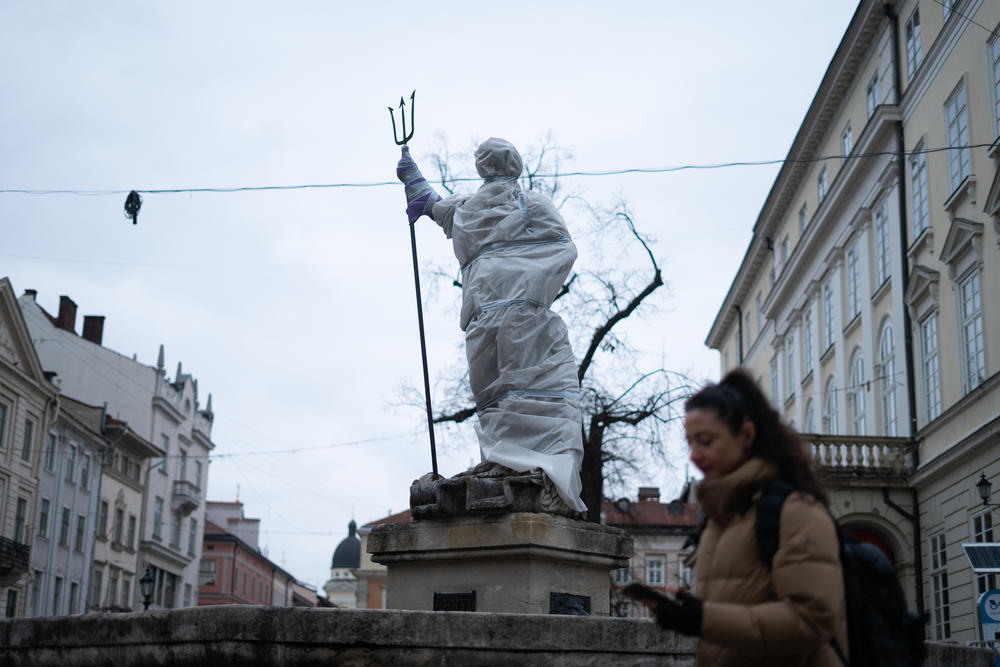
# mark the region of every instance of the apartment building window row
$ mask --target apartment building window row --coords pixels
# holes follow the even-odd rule
[[[875,216],[874,229],[875,233],[876,267],[876,281],[879,286],[883,285],[890,277],[890,264],[889,241],[887,213],[886,204],[882,203],[875,211]]]
[[[930,313],[920,324],[920,337],[923,390],[928,422],[939,416],[941,411],[940,374],[938,354],[937,311]]]
[[[922,61],[922,49],[920,35],[920,22],[919,7],[916,7],[907,21],[904,28],[907,71],[908,81],[911,81]]]
[[[949,145],[953,149],[949,152],[950,184],[953,192],[970,173],[969,130],[965,84],[963,80],[945,103],[945,111]]]
[[[979,274],[978,270],[974,270],[959,283],[961,330],[962,337],[961,342],[965,373],[964,382],[966,394],[985,380],[985,362]]]
[[[991,543],[995,542],[994,524],[992,510],[988,509],[972,516],[972,542],[979,543]],[[1000,577],[995,573],[976,575],[976,594],[977,598],[987,592],[996,589]]]
[[[883,433],[887,436],[893,437],[897,436],[896,386],[897,382],[895,368],[893,332],[891,325],[886,324],[883,329],[879,344],[881,372],[881,387]]]
[[[913,238],[915,239],[929,226],[928,192],[927,168],[926,163],[926,154],[921,152],[924,147],[923,141],[916,147],[917,154],[911,158],[911,186],[913,198]]]
[[[950,617],[946,543],[944,533],[940,532],[930,537],[931,578],[932,598],[932,619],[935,639],[940,640],[948,639],[951,635],[950,628]]]

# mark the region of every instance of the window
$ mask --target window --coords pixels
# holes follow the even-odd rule
[[[57,446],[57,438],[55,434],[49,433],[46,438],[46,445],[44,455],[44,469],[50,472],[54,470],[56,446]]]
[[[5,612],[5,616],[8,618],[14,618],[16,613],[17,603],[17,591],[12,589],[8,589]]]
[[[629,582],[630,575],[628,567],[621,567],[623,568],[618,568],[613,571],[613,580],[615,585],[622,586]],[[206,572],[204,565],[206,561],[202,561],[203,565],[201,570],[202,574],[206,574],[214,578],[215,561],[210,561],[212,568],[212,572]]]
[[[837,394],[837,390],[834,384],[834,378],[830,377],[827,382],[825,390],[824,413],[825,431],[829,434],[835,434],[839,433]]]
[[[851,381],[850,402],[852,411],[854,435],[862,436],[866,435],[865,383],[863,358],[859,350],[855,355],[851,365],[852,373]]]
[[[61,601],[63,578],[56,576],[54,582],[52,601],[52,615],[57,616],[61,614]]]
[[[120,606],[126,610],[131,610],[131,580],[126,576],[122,579],[121,597]]]
[[[843,157],[848,157],[851,153],[853,145],[852,140],[852,132],[850,123],[848,123],[841,135],[841,148]]]
[[[6,418],[7,409],[5,405],[0,404],[0,451],[3,451],[5,438],[4,437],[4,429]]]
[[[804,413],[803,432],[808,433],[815,433],[815,411],[813,402],[810,398],[807,403]]]
[[[63,506],[61,514],[60,530],[58,544],[64,546],[68,546],[70,525],[71,521],[71,515],[70,508]]]
[[[995,536],[992,511],[988,509],[985,511],[977,514],[972,517],[972,541],[978,543],[990,543],[995,542]],[[983,594],[989,591],[997,588],[998,580],[997,573],[989,573],[976,575],[976,600]]]
[[[187,554],[194,556],[198,537],[197,527],[198,523],[196,519],[192,518],[189,525],[189,536]]]
[[[65,480],[71,483],[75,482],[74,481],[76,446],[71,444],[67,447],[66,467]]]
[[[44,538],[48,538],[48,530],[50,507],[50,500],[44,497],[41,501],[39,513],[39,518],[38,537]]]
[[[777,356],[773,356],[770,361],[770,373],[771,395],[771,399],[773,403],[778,404],[780,396],[779,394],[778,361]]]
[[[112,538],[113,543],[122,544],[122,539],[124,527],[124,508],[116,508],[114,515]]]
[[[179,548],[180,544],[181,524],[182,516],[180,512],[173,512],[171,524],[170,546]]]
[[[889,239],[888,232],[888,225],[886,204],[884,203],[876,209],[875,218],[876,273],[877,283],[880,287],[889,279],[890,273]]]
[[[938,356],[937,323],[937,313],[933,312],[920,323],[921,365],[922,363],[924,396],[928,422],[936,418],[941,413],[940,378]]]
[[[751,321],[751,316],[748,311],[744,316],[745,349],[749,350],[753,340],[752,336]]]
[[[71,582],[70,586],[69,605],[68,613],[72,615],[77,612],[79,596],[79,584],[76,582]]]
[[[825,198],[827,194],[827,169],[825,165],[820,172],[817,182],[818,200],[820,204]]]
[[[946,23],[951,16],[952,16],[954,8],[957,4],[959,0],[942,0],[940,4],[942,5],[943,11],[943,19]]]
[[[834,342],[834,322],[833,293],[831,282],[828,280],[823,287],[823,343],[824,349],[830,348]]]
[[[756,323],[757,327],[758,335],[763,331],[763,316],[762,297],[762,293],[758,292],[755,299],[756,305],[756,316],[757,321]]]
[[[947,555],[944,532],[931,536],[930,541],[932,602],[932,617],[934,629],[934,638],[938,640],[948,639],[950,635],[950,619],[947,562]]]
[[[118,599],[118,590],[119,574],[118,570],[112,568],[109,573],[109,582],[106,602],[108,607],[113,607]]]
[[[192,596],[192,588],[191,584],[184,584],[183,606],[187,607],[191,606]]]
[[[130,549],[134,548],[134,542],[136,526],[136,516],[130,514],[128,518],[126,541],[125,546]]]
[[[216,581],[218,562],[214,559],[203,559],[200,561],[199,572],[199,586],[210,585],[215,585]],[[629,569],[626,567],[614,570],[615,583],[619,584],[626,584],[629,580]]]
[[[922,48],[920,36],[920,24],[919,7],[916,7],[905,24],[905,44],[908,81],[912,81],[914,75],[922,60]]]
[[[994,99],[994,118],[996,125],[996,131],[1000,135],[1000,38],[996,38],[989,44],[990,54],[990,59],[992,66],[993,87]]]
[[[786,346],[786,398],[790,398],[794,395],[795,381],[794,358],[795,354],[794,333],[790,332],[787,339]]]
[[[813,345],[812,322],[811,307],[807,304],[803,317],[802,333],[803,347],[803,375],[805,376],[812,372],[813,368]]]
[[[199,460],[195,460],[195,477],[193,481],[197,487],[201,488],[202,482],[203,463]]]
[[[807,204],[804,202],[799,210],[798,216],[800,232],[805,230],[808,225],[808,213]]]
[[[80,553],[83,553],[85,548],[86,518],[84,514],[78,514],[77,521],[77,526],[75,540],[75,550]]]
[[[186,480],[187,455],[187,451],[179,449],[179,456],[177,460],[176,479],[181,480]]]
[[[856,245],[848,250],[846,263],[847,267],[848,310],[849,320],[853,320],[860,312],[860,288],[858,258],[858,254]]]
[[[926,160],[926,153],[919,152],[911,158],[911,186],[913,194],[913,235],[915,240],[923,230],[927,228],[929,219],[928,206],[928,190]],[[922,142],[916,150],[923,151],[924,147]]]
[[[164,506],[162,498],[156,497],[154,501],[153,532],[152,534],[154,538],[159,540],[162,539],[162,534],[163,512]]]
[[[31,448],[35,423],[29,419],[25,420],[21,454],[22,461],[31,461]]]
[[[80,483],[82,491],[89,491],[90,483],[89,479],[90,473],[90,467],[91,459],[88,453],[82,456],[81,469],[81,474]]]
[[[873,115],[875,110],[879,103],[879,88],[878,73],[876,72],[870,81],[866,89],[867,109],[867,113],[869,118]]]
[[[33,574],[31,590],[30,607],[29,613],[32,617],[41,615],[41,589],[43,572],[39,570],[35,570]]]
[[[161,447],[164,452],[164,457],[162,460],[162,465],[158,465],[157,469],[161,474],[166,475],[167,473],[166,466],[167,458],[170,454],[170,439],[168,435],[161,433]]]
[[[886,324],[883,330],[880,341],[881,383],[881,394],[883,429],[884,435],[892,437],[897,436],[896,389],[893,332],[890,325]]]
[[[18,497],[16,505],[14,541],[21,544],[27,544],[27,499]]]
[[[647,583],[651,585],[664,585],[664,563],[662,558],[647,558]]]
[[[98,518],[97,535],[102,538],[106,537],[107,533],[107,524],[109,508],[108,502],[102,500],[100,504],[99,514]]]
[[[956,189],[970,173],[969,127],[968,122],[965,85],[963,80],[945,104],[945,111],[949,145],[952,149],[949,153],[950,183],[952,192]]]
[[[102,589],[103,570],[96,568],[93,570],[90,606],[97,608],[100,608],[101,604],[100,600]]]
[[[982,316],[980,296],[980,281],[978,271],[974,271],[959,284],[961,341],[964,370],[965,392],[967,393],[982,383],[985,379],[985,367]]]

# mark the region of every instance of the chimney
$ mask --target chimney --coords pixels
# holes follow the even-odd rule
[[[37,294],[37,290],[35,289],[26,289],[24,292],[24,296],[28,296],[29,297],[34,301],[36,300]]]
[[[60,328],[67,331],[75,333],[75,322],[77,306],[68,296],[60,295],[60,301],[58,315],[56,322],[56,327]]]
[[[639,501],[650,501],[659,502],[660,496],[660,492],[658,487],[640,487],[638,491],[638,497]]]
[[[98,345],[102,344],[103,329],[105,316],[96,316],[90,315],[84,317],[82,335],[83,338]]]

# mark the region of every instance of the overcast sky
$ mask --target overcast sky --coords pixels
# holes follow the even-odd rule
[[[499,135],[527,150],[548,132],[575,156],[567,169],[602,170],[783,158],[857,4],[853,0],[728,2],[321,2],[23,2],[0,3],[0,188],[110,190],[376,182],[393,179],[397,156],[386,107],[417,89],[415,159],[430,173],[427,157],[443,135],[453,153],[466,155],[481,139]],[[199,381],[200,397],[213,393],[215,455],[207,478],[209,500],[243,499],[247,516],[262,518],[261,539],[271,558],[316,587],[327,580],[331,555],[352,516],[361,524],[408,507],[408,483],[431,467],[421,411],[393,406],[399,386],[421,384],[409,241],[401,186],[230,193],[147,194],[135,227],[123,215],[124,195],[0,195],[0,275],[9,276],[17,293],[36,288],[40,305],[55,314],[61,293],[79,304],[78,331],[84,314],[105,315],[104,345],[153,366],[162,342],[170,378],[178,362]],[[652,317],[628,322],[627,335],[650,358],[707,379],[718,376],[718,355],[704,348],[704,338],[738,266],[777,166],[571,179],[567,183],[596,204],[623,196],[646,234],[669,283]],[[453,363],[462,341],[452,292],[442,288],[424,304],[432,375]],[[479,457],[468,438],[439,432],[441,472],[454,475]],[[450,245],[426,218],[417,227],[422,264],[453,266]],[[628,490],[651,483],[675,494],[683,477],[683,455],[670,462],[655,462]],[[576,268],[585,270],[597,260],[582,249]]]

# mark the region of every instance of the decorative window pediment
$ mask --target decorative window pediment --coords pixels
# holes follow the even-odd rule
[[[982,240],[983,224],[963,218],[955,218],[952,223],[942,246],[940,254],[940,260],[949,266],[949,272],[953,280],[956,275],[960,275],[973,263],[977,264],[982,262]]]
[[[939,272],[922,265],[915,265],[911,272],[907,291],[904,297],[912,319],[916,321],[920,319],[924,313],[937,307],[938,297]]]

